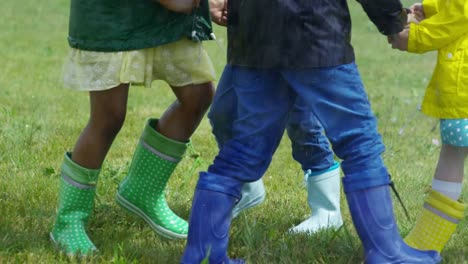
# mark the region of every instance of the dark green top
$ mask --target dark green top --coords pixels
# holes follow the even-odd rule
[[[208,40],[212,31],[208,0],[202,0],[199,8],[195,9],[192,14],[182,14],[169,11],[153,0],[71,0],[71,8],[69,26],[69,35],[68,40],[71,47],[82,50],[111,52],[133,50],[153,47],[173,42],[187,37],[196,41]]]

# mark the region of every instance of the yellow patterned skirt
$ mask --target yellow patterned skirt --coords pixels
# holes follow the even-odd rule
[[[202,44],[184,39],[175,42],[153,48],[130,51],[112,52],[102,52],[86,51],[70,48],[69,55],[65,63],[63,76],[65,87],[75,90],[86,91],[95,91],[111,89],[123,83],[128,83],[134,85],[143,85],[146,87],[151,87],[151,83],[155,80],[162,80],[174,87],[180,87],[192,84],[199,84],[214,81],[216,76],[212,63]]]

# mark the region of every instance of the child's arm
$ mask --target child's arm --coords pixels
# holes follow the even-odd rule
[[[462,36],[468,33],[468,1],[464,0],[451,0],[450,3],[445,6],[432,16],[423,20],[418,24],[410,24],[408,43],[408,51],[415,53],[423,53],[428,51],[437,50],[448,45]],[[424,1],[423,3],[424,11],[427,17],[427,9]]]
[[[406,24],[407,14],[403,8],[400,0],[357,0],[361,5],[369,18],[374,24],[378,28],[379,32],[387,36],[396,34],[402,30]]]

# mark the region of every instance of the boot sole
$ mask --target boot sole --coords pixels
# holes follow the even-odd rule
[[[99,252],[97,249],[92,251],[88,254],[77,254],[65,252],[67,251],[57,243],[54,237],[52,232],[50,232],[49,235],[49,237],[51,241],[53,244],[55,250],[61,252],[63,252],[66,256],[70,258],[74,258],[77,257],[81,259],[95,256],[99,254]]]
[[[129,212],[141,218],[158,234],[166,238],[171,239],[185,239],[187,238],[187,234],[184,235],[173,232],[163,227],[158,225],[152,221],[150,217],[149,217],[140,209],[127,200],[122,196],[118,193],[117,193],[116,197],[116,201],[121,207],[125,209]]]
[[[343,222],[339,223],[341,224],[338,223],[322,225],[317,227],[305,228],[304,228],[300,230],[296,230],[293,228],[296,228],[301,225],[300,224],[289,229],[288,232],[289,235],[296,235],[301,234],[312,235],[317,233],[321,231],[328,230],[332,230],[337,231],[341,229],[343,225]],[[301,223],[301,224],[304,222],[308,220],[307,218],[306,220]]]
[[[263,192],[263,193],[257,196],[241,207],[235,207],[233,211],[232,212],[232,218],[236,218],[241,212],[246,210],[259,204],[263,202],[265,198],[265,192]]]
[[[53,234],[52,233],[51,231],[49,234],[49,237],[51,241],[52,242],[55,249],[55,250],[59,251],[64,252],[54,238]]]

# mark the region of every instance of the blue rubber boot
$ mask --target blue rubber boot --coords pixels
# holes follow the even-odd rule
[[[231,215],[232,209],[237,200],[235,197],[219,192],[196,188],[189,223],[189,230],[186,248],[183,255],[181,263],[186,264],[200,264],[205,260],[209,260],[205,263],[214,264],[242,264],[246,261],[240,260],[231,260],[227,255],[227,250],[229,239],[229,235],[231,220]]]
[[[355,227],[364,247],[366,264],[403,263],[408,264],[419,263],[430,264],[439,263],[441,259],[440,255],[435,251],[423,251],[412,248],[403,241],[398,230],[394,217],[392,202],[388,185],[379,186],[345,193],[347,198],[350,211]]]

